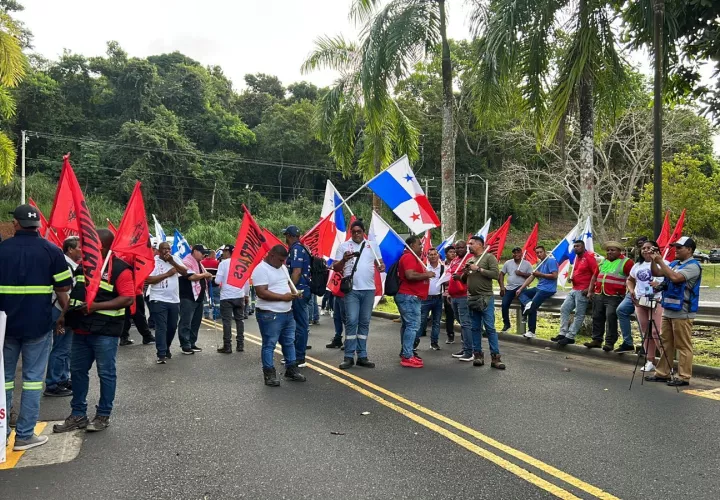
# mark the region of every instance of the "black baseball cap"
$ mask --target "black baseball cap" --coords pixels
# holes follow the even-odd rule
[[[298,227],[294,225],[291,225],[281,231],[283,235],[288,235],[292,237],[299,237],[301,233]]]
[[[40,227],[40,214],[37,208],[27,204],[19,205],[13,212],[9,212],[22,228],[36,228]]]
[[[235,246],[231,244],[225,244],[227,245],[223,245],[220,249],[222,251],[227,251],[231,253],[234,251]]]
[[[192,251],[198,251],[202,253],[204,255],[208,253],[210,251],[207,249],[202,245],[195,245],[192,247]]]

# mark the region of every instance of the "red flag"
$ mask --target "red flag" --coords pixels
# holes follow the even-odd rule
[[[676,259],[676,249],[672,244],[676,242],[682,235],[682,234],[686,212],[684,208],[673,231],[668,241],[667,246],[663,255],[664,259],[671,262]]]
[[[109,218],[106,218],[107,224],[107,228],[114,234],[112,235],[117,235],[117,229],[113,224]]]
[[[243,287],[245,283],[250,277],[254,269],[263,259],[272,247],[267,241],[262,230],[252,216],[247,208],[243,204],[244,216],[239,231],[230,263],[230,273],[227,280],[228,284],[239,288]]]
[[[427,258],[429,250],[432,248],[430,230],[426,230],[426,231],[422,239],[422,247],[421,260],[427,264],[428,258]]]
[[[321,220],[312,228],[308,231],[300,238],[300,242],[307,247],[312,255],[318,256],[322,256],[330,252],[335,241],[337,230],[335,225],[331,220],[332,212]]]
[[[267,242],[267,248],[271,248],[277,245],[281,245],[287,248],[287,245],[278,238],[271,232],[265,228],[263,228],[262,233],[265,238]]]
[[[531,264],[534,265],[537,263],[538,259],[535,250],[538,244],[538,223],[535,223],[532,231],[524,245],[522,249],[524,258]]]
[[[61,171],[48,225],[56,231],[59,238],[64,240],[66,237],[79,234],[79,226],[76,205],[76,201],[73,196],[73,192],[72,183],[77,184],[77,180],[69,164],[69,159],[67,162],[69,169],[65,169],[65,162]]]
[[[343,276],[342,272],[337,272],[330,269],[329,274],[327,288],[332,294],[338,297],[344,297],[344,294],[340,291],[340,286]]]
[[[506,238],[509,232],[512,216],[510,216],[500,228],[495,231],[488,234],[485,246],[489,253],[493,253],[499,261],[503,251]]]
[[[86,298],[85,302],[89,307],[93,302],[100,285],[103,260],[101,249],[102,245],[97,233],[95,226],[76,177],[70,164],[68,155],[63,156],[64,162],[54,208],[51,217],[50,227],[58,227],[53,225],[53,219],[62,223],[61,228],[71,229],[74,222],[78,234],[82,251],[82,262],[85,279]],[[67,203],[68,199],[72,200],[72,204]]]
[[[115,229],[108,219],[108,229],[114,231],[115,237],[111,249],[114,253],[124,260],[134,268],[133,276],[135,288],[135,295],[141,295],[145,280],[154,269],[154,256],[151,246],[149,229],[141,189],[141,183],[137,182],[120,223],[119,228]],[[133,303],[130,311],[134,313],[135,304]]]
[[[345,242],[351,239],[351,232],[352,224],[358,219],[353,215],[352,215],[349,223],[347,226]]]
[[[36,208],[39,214],[40,220],[41,225],[39,231],[40,235],[52,243],[61,248],[62,248],[62,243],[55,232],[55,231],[49,228],[49,225],[47,220],[40,209],[31,197],[28,202],[32,207]]]
[[[668,210],[665,215],[664,221],[662,226],[660,234],[658,236],[657,241],[660,253],[664,254],[670,238],[670,211]]]

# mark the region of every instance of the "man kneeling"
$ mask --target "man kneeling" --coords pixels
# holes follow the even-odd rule
[[[304,382],[306,379],[299,371],[296,364],[295,343],[295,322],[292,311],[292,301],[298,296],[291,292],[288,273],[282,268],[289,252],[281,245],[276,245],[256,268],[252,274],[253,285],[257,296],[256,309],[256,317],[262,337],[261,356],[265,385],[278,387],[280,383],[277,377],[273,358],[275,346],[280,342],[286,365],[285,378],[292,381]]]

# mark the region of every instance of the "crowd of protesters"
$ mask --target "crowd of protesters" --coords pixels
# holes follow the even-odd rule
[[[16,236],[0,243],[0,307],[8,316],[4,349],[7,410],[12,406],[17,361],[22,357],[22,397],[16,427],[15,450],[26,450],[46,443],[47,437],[33,435],[43,389],[46,397],[71,397],[69,417],[53,429],[56,433],[76,430],[101,431],[108,427],[115,397],[117,347],[131,345],[130,325],[133,321],[145,344],[155,344],[157,365],[169,363],[176,334],[182,355],[193,355],[203,350],[197,343],[206,301],[218,303],[224,337],[217,353],[232,354],[233,324],[235,328],[235,352],[244,352],[245,320],[254,312],[262,339],[261,356],[264,384],[280,386],[273,355],[278,342],[282,348],[285,380],[304,383],[309,327],[319,319],[317,299],[311,292],[311,251],[300,241],[301,229],[292,225],[283,230],[286,245],[275,245],[253,272],[251,280],[240,288],[228,283],[233,245],[223,245],[216,256],[198,243],[183,260],[172,254],[168,242],[159,242],[155,249],[155,262],[143,295],[136,296],[131,266],[112,254],[95,299],[88,307],[78,238],[67,238],[61,250],[38,235],[38,210],[23,204],[12,213]],[[572,287],[562,304],[559,333],[551,339],[561,347],[574,343],[588,308],[592,306],[592,340],[584,346],[618,353],[639,351],[645,358],[646,379],[674,386],[688,385],[692,374],[691,326],[697,311],[702,268],[692,257],[697,244],[686,236],[673,243],[678,259],[666,263],[653,240],[639,239],[635,262],[623,254],[622,244],[606,241],[604,258],[587,251],[582,240],[575,241]],[[518,247],[501,267],[493,253],[487,251],[483,236],[475,236],[444,249],[446,257],[442,262],[437,249],[431,249],[423,261],[421,240],[410,235],[400,261],[389,269],[398,288],[393,294],[401,317],[400,366],[410,368],[425,367],[417,350],[429,324],[431,350],[440,350],[441,317],[445,314],[446,344],[455,344],[455,321],[460,325],[462,347],[451,357],[481,368],[486,362],[483,339],[487,339],[492,369],[505,370],[495,325],[494,282],[499,282],[504,333],[510,330],[509,310],[514,300],[520,302],[529,340],[536,336],[538,309],[557,292],[558,264],[542,245],[534,249],[541,263],[533,269]],[[340,369],[376,367],[368,354],[372,312],[376,298],[376,273],[387,272],[376,243],[368,239],[363,221],[355,219],[350,228],[351,238],[339,246],[331,268],[343,277],[339,293],[326,292],[322,300],[322,312],[333,316],[335,333],[327,348],[344,350]],[[87,415],[88,374],[95,363],[101,388],[96,414],[91,421]],[[114,240],[111,231],[98,229],[104,260]],[[644,339],[641,346],[634,346],[630,318],[634,311]],[[678,377],[672,368],[676,350],[679,356]],[[623,342],[616,348],[620,332]],[[144,311],[147,302],[150,322]]]

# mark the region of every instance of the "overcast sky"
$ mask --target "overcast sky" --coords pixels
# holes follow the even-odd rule
[[[206,65],[220,65],[238,90],[244,87],[244,74],[261,72],[278,76],[285,85],[304,79],[321,86],[332,84],[334,72],[320,71],[302,75],[299,68],[312,49],[314,40],[319,36],[342,34],[348,39],[355,40],[358,30],[347,17],[352,0],[126,0],[117,3],[106,0],[22,0],[26,10],[17,14],[33,32],[35,51],[51,59],[57,59],[65,49],[88,56],[104,55],[107,41],[115,39],[130,56],[143,57],[177,50]],[[468,38],[468,8],[466,0],[450,0],[448,35],[454,39]],[[646,56],[633,57],[645,72],[650,71]],[[715,149],[720,155],[720,137],[716,137]]]

